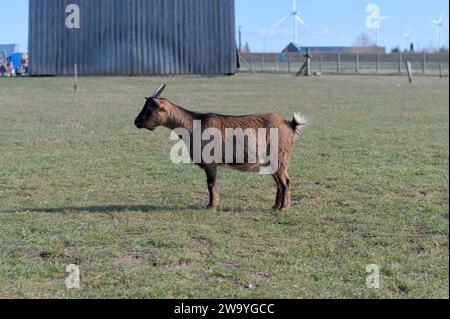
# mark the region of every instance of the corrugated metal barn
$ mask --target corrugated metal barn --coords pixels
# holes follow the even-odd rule
[[[235,35],[235,13],[234,0],[30,0],[29,29],[29,62],[31,75],[72,75],[77,63],[79,75],[153,75],[176,74],[232,74],[236,72],[237,58]],[[79,26],[68,28],[67,20],[74,13],[72,3],[79,8]]]

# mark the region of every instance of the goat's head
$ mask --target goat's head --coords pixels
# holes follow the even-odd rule
[[[159,126],[163,124],[167,116],[165,111],[161,104],[160,97],[166,87],[166,84],[162,84],[159,88],[153,95],[152,97],[146,98],[146,101],[142,110],[138,116],[135,121],[135,126],[139,129],[147,129],[151,131],[155,130]]]

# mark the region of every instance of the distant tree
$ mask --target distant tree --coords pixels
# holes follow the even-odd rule
[[[364,33],[361,33],[357,38],[355,44],[356,46],[363,47],[367,47],[372,45],[372,43],[368,34]]]
[[[242,50],[242,53],[248,54],[252,52],[251,51],[250,46],[248,42],[246,42]]]
[[[395,47],[391,49],[391,53],[399,53],[400,52],[400,48],[398,46],[396,47]]]

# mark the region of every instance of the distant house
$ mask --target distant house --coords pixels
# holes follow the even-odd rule
[[[293,43],[292,42],[281,52],[284,53],[296,53],[301,52],[301,49]]]
[[[298,48],[295,44],[291,43],[281,52],[284,53],[296,53],[300,52],[305,53],[308,48],[311,53],[349,53],[372,54],[386,54],[386,48],[384,47],[371,46],[363,47],[350,47],[338,46],[304,47]]]
[[[309,49],[311,53],[348,53],[352,50],[351,49],[350,47],[333,47],[329,46],[331,47],[308,47],[302,48],[302,52],[305,52],[307,48],[308,49]]]
[[[308,47],[311,53],[349,53],[372,54],[385,54],[386,52],[386,48],[384,47],[371,46],[363,47],[349,47],[339,46],[335,47],[329,46],[331,47]],[[305,52],[307,48],[305,47],[301,49],[301,52]]]
[[[359,47],[354,46],[356,47],[351,47],[351,53],[370,54],[386,54],[386,47],[373,46]]]

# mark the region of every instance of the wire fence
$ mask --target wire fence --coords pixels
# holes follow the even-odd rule
[[[382,74],[387,75],[404,74],[407,72],[405,62],[409,60],[415,74],[449,76],[449,57],[448,53],[394,53],[386,54],[334,53],[314,54],[313,52],[311,59],[311,72],[315,73],[330,74]],[[278,54],[268,53],[264,54],[260,53],[254,53],[250,54],[240,54],[240,72],[263,72],[286,73],[295,73],[301,68],[305,61],[304,53],[292,53]]]

